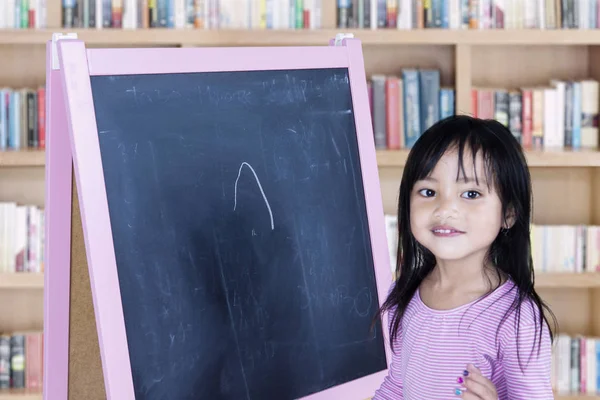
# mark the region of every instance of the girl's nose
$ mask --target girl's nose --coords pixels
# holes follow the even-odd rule
[[[440,196],[438,199],[438,203],[435,209],[434,213],[434,217],[438,219],[443,220],[450,217],[455,217],[458,213],[457,205],[455,199]]]

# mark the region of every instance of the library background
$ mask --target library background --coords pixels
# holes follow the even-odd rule
[[[496,119],[508,126],[524,145],[531,171],[535,198],[532,237],[537,288],[556,314],[562,332],[554,349],[553,382],[557,399],[600,399],[600,340],[600,256],[600,152],[598,145],[600,58],[600,0],[86,0],[0,0],[0,399],[41,400],[44,248],[45,46],[53,32],[75,32],[91,47],[150,47],[324,45],[338,32],[350,32],[362,41],[365,66],[370,91],[375,140],[389,243],[393,245],[397,191],[408,150],[420,133],[435,120],[454,113]]]

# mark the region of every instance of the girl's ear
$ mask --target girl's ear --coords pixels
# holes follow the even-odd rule
[[[508,207],[504,217],[504,220],[502,226],[503,229],[508,229],[512,228],[512,227],[516,221],[516,213],[514,208],[512,205]]]

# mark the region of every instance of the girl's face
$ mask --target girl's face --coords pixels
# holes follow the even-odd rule
[[[474,256],[482,262],[489,248],[501,229],[503,220],[501,200],[495,191],[492,183],[488,186],[483,160],[479,153],[473,164],[472,154],[466,148],[463,155],[464,177],[459,169],[458,154],[456,150],[449,149],[438,162],[429,177],[416,182],[411,193],[410,215],[412,232],[416,240],[433,253],[438,261],[455,261],[472,259]]]

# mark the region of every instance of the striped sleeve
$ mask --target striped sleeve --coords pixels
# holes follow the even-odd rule
[[[524,399],[533,400],[543,400],[554,399],[551,382],[551,344],[548,327],[544,324],[540,341],[540,328],[538,309],[531,303],[525,301],[521,307],[518,332],[515,322],[517,313],[513,313],[503,326],[502,360],[506,381],[507,396],[505,400],[520,400]]]
[[[392,360],[387,375],[384,379],[379,389],[376,391],[372,400],[404,400],[403,389],[403,385],[401,375],[401,365],[402,331],[400,328],[396,339],[392,345],[393,349],[392,354]],[[390,314],[390,321],[392,320],[392,316]]]

